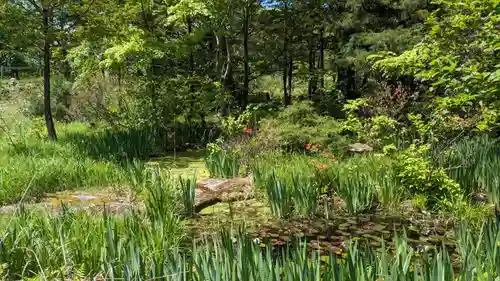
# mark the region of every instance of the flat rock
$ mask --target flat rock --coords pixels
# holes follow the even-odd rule
[[[198,181],[195,193],[195,211],[198,212],[207,207],[222,202],[228,202],[244,200],[254,197],[253,196],[252,182],[250,177],[245,178],[221,179],[207,179]]]
[[[353,143],[355,144],[351,144],[348,146],[348,150],[352,152],[359,152],[357,153],[365,152],[369,152],[373,151],[373,149],[370,145],[361,143]]]

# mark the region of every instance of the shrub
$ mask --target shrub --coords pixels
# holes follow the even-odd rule
[[[343,111],[345,112],[346,117],[341,124],[343,132],[348,132],[353,135],[354,135],[357,141],[365,142],[377,147],[381,147],[394,141],[394,139],[397,135],[397,121],[386,115],[381,115],[371,116],[370,109],[367,99],[357,99],[348,101],[348,103],[344,105]]]
[[[51,87],[51,92],[52,100],[51,102],[53,117],[58,120],[71,121],[76,120],[75,116],[71,116],[69,113],[69,108],[72,101],[72,83],[59,76],[55,76],[52,80]],[[28,116],[43,116],[44,111],[43,100],[43,90],[41,87],[33,88],[37,86],[28,84],[21,89],[23,94],[26,98],[26,104],[24,110],[24,114]]]
[[[252,104],[248,105],[244,112],[237,116],[229,116],[221,120],[221,125],[224,133],[227,137],[231,138],[239,136],[248,128],[256,128],[262,119],[274,116],[278,110],[277,106],[272,104],[260,103],[258,104]]]
[[[306,144],[314,144],[319,145],[325,149],[331,151],[339,156],[344,152],[348,142],[345,136],[341,136],[341,127],[338,121],[331,117],[317,115],[310,102],[300,102],[288,107],[279,113],[277,117],[264,120],[260,123],[260,127],[256,139],[261,142],[273,143],[276,147],[280,147],[286,150],[297,151],[303,151]]]
[[[460,185],[458,184],[447,175],[443,168],[433,166],[428,159],[429,146],[418,146],[412,145],[407,149],[403,150],[395,155],[395,170],[396,176],[400,181],[405,190],[411,194],[419,193],[429,196],[428,206],[434,206],[437,202],[439,207],[449,207],[452,203],[461,193]]]

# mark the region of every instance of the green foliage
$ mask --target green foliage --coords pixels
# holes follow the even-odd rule
[[[433,166],[431,162],[428,160],[429,146],[418,146],[412,145],[407,149],[403,150],[395,155],[395,170],[396,176],[400,181],[405,190],[411,194],[419,193],[429,196],[428,205],[433,207],[438,202],[440,207],[450,207],[456,199],[460,196],[462,191],[459,185],[447,175],[443,168]]]
[[[385,115],[379,115],[368,117],[364,117],[360,116],[359,112],[365,110],[370,110],[369,100],[361,97],[360,99],[350,100],[344,105],[343,110],[345,112],[346,116],[342,123],[342,130],[354,134],[359,141],[366,142],[376,146],[382,146],[391,142],[397,134],[397,121],[390,117]]]
[[[424,41],[399,56],[389,57],[378,61],[374,64],[375,69],[381,70],[387,77],[402,75],[410,75],[429,85],[430,97],[439,97],[435,99],[437,106],[433,104],[434,115],[453,116],[458,113],[469,118],[476,116],[484,121],[473,121],[473,125],[482,131],[487,128],[493,112],[497,111],[497,102],[499,69],[500,63],[498,56],[500,37],[498,30],[499,15],[497,10],[498,0],[486,1],[435,1],[441,8],[430,16],[427,21],[430,31]]]
[[[166,233],[171,232],[174,239],[178,237],[182,230],[182,223],[181,219],[177,214],[179,209],[178,200],[180,196],[183,200],[185,195],[179,196],[179,192],[183,192],[185,190],[180,190],[176,185],[168,173],[156,168],[146,172],[147,173],[147,180],[143,188],[145,195],[145,201],[146,213],[152,224],[156,224],[160,227],[164,229]]]
[[[93,276],[104,275],[106,279],[128,278],[137,279],[163,276],[168,268],[159,265],[169,258],[169,250],[178,246],[182,238],[183,225],[171,211],[158,217],[151,221],[135,212],[124,217],[115,217],[104,214],[99,216],[64,211],[60,214],[51,214],[36,212],[21,211],[10,219],[2,218],[2,247],[0,251],[0,260],[7,265],[5,272],[8,280],[17,280],[30,277],[43,277],[42,280],[53,279],[75,280],[79,276]],[[172,202],[164,201],[163,206],[169,206]],[[158,205],[156,203],[146,205]]]
[[[127,183],[126,173],[122,166],[104,159],[93,159],[80,152],[75,144],[70,142],[54,143],[38,137],[39,130],[34,127],[23,125],[20,135],[14,135],[15,147],[11,145],[7,138],[0,138],[0,204],[14,203],[24,196],[40,198],[43,194],[69,189],[89,187],[122,185]],[[60,126],[63,135],[72,128],[77,127],[77,123],[69,126]]]
[[[211,177],[232,178],[238,176],[240,168],[239,160],[235,154],[224,150],[218,143],[209,143],[207,146],[207,154],[205,158],[205,165],[209,172]]]
[[[280,147],[289,150],[303,151],[306,144],[315,144],[320,146],[339,155],[345,151],[344,149],[347,145],[347,141],[345,137],[341,135],[341,127],[338,121],[329,116],[320,116],[316,114],[310,102],[301,102],[288,107],[279,113],[276,118],[269,119],[262,121],[259,131],[258,138],[276,143]]]
[[[260,179],[259,185],[264,186],[267,191],[267,195],[272,211],[277,217],[282,218],[286,218],[292,215],[293,209],[293,198],[294,194],[291,186],[277,177],[273,172],[269,178],[264,182]]]
[[[318,206],[320,191],[318,187],[311,184],[311,181],[299,174],[294,173],[288,176],[291,178],[291,184],[281,179],[273,172],[263,180],[261,172],[257,171],[257,180],[258,184],[266,189],[269,202],[273,213],[280,218],[288,218],[294,214],[300,216],[308,217],[313,215],[316,213]]]
[[[373,181],[369,178],[367,174],[363,174],[358,171],[354,173],[350,173],[340,178],[339,185],[339,189],[338,191],[344,201],[345,201],[347,209],[349,213],[354,214],[361,213],[367,211],[373,207],[376,191],[376,186]]]
[[[486,136],[475,138],[465,138],[459,141],[450,147],[443,150],[436,150],[433,155],[436,162],[441,166],[447,169],[447,173],[460,184],[469,196],[471,193],[486,189],[483,184],[491,183],[496,173],[493,169],[488,169],[488,165],[493,164],[497,157],[497,146],[496,141]]]
[[[184,209],[185,214],[188,216],[193,216],[195,211],[194,208],[195,202],[197,175],[195,174],[188,178],[179,177],[179,181],[181,192],[182,190],[182,198]]]
[[[396,176],[393,171],[389,170],[382,170],[379,178],[377,182],[377,192],[378,198],[383,208],[388,209],[388,210],[397,208],[399,203],[400,203],[404,196],[404,191],[399,180]]]
[[[447,174],[461,186],[467,198],[476,193],[485,192],[489,194],[488,198],[497,206],[499,202],[498,186],[499,182],[498,170],[500,166],[498,151],[498,144],[496,140],[490,137],[484,136],[465,138],[445,149],[441,150],[436,150],[433,154],[434,161],[440,166],[445,168]]]
[[[17,233],[16,237],[9,235],[4,236],[0,257],[7,279],[32,278],[37,277],[70,280],[79,276],[113,279],[123,278],[132,280],[170,278],[181,281],[228,280],[237,275],[244,280],[271,280],[275,281],[310,280],[334,280],[339,276],[347,276],[361,280],[390,279],[396,277],[414,281],[449,280],[493,280],[498,277],[500,240],[499,222],[491,221],[485,223],[480,231],[471,231],[470,226],[464,223],[459,225],[456,231],[457,242],[461,263],[456,266],[445,249],[416,251],[408,244],[405,235],[396,236],[393,246],[376,250],[351,241],[346,244],[346,253],[341,258],[331,251],[322,257],[318,251],[308,252],[306,243],[300,241],[282,249],[277,259],[270,246],[263,249],[242,231],[222,231],[214,240],[208,240],[206,245],[193,247],[189,254],[175,247],[179,237],[166,232],[159,226],[141,220],[137,214],[120,218],[68,213],[44,217],[34,213],[21,213],[8,221],[2,221],[9,233]]]

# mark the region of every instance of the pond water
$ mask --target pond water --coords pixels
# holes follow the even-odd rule
[[[442,221],[423,220],[415,221],[396,216],[374,215],[367,215],[344,217],[339,217],[329,220],[317,218],[311,219],[280,221],[269,224],[264,224],[250,233],[251,236],[264,244],[279,247],[286,245],[290,242],[299,240],[307,242],[310,248],[320,250],[324,252],[344,250],[350,241],[358,241],[362,244],[366,244],[375,248],[380,248],[383,244],[390,248],[395,235],[404,235],[408,244],[418,251],[439,248],[443,246],[454,253],[455,244],[452,224],[447,224]]]
[[[207,213],[203,216],[194,220],[190,228],[192,237],[211,233],[216,234],[221,228],[240,225],[245,227],[245,230],[254,241],[264,247],[272,247],[274,252],[278,254],[284,248],[294,247],[297,242],[306,243],[310,250],[319,250],[322,254],[326,255],[332,252],[339,255],[346,252],[348,244],[352,241],[378,249],[382,248],[393,249],[395,235],[404,236],[408,245],[418,252],[444,248],[449,252],[453,260],[458,261],[454,233],[454,224],[445,218],[438,218],[427,215],[391,215],[378,213],[353,216],[339,214],[332,219],[318,218],[279,220],[273,218],[269,210],[255,202],[246,206],[241,203],[236,203],[230,219],[228,212],[223,204],[216,206],[215,211]]]

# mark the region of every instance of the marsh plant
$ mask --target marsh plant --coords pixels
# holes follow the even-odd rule
[[[378,198],[383,207],[388,209],[395,208],[399,203],[402,199],[404,195],[400,182],[396,177],[392,171],[386,171],[382,170],[377,180],[377,190]]]
[[[205,165],[210,174],[211,177],[224,178],[232,178],[238,176],[240,168],[239,160],[236,154],[226,151],[216,144],[209,144],[207,148],[207,154],[205,158]]]
[[[284,218],[288,217],[292,214],[293,208],[293,192],[291,188],[288,184],[272,173],[270,177],[268,177],[264,183],[261,183],[265,186],[267,193],[267,197],[269,201],[273,214],[280,218]]]
[[[445,150],[436,150],[433,155],[436,162],[445,169],[447,174],[461,186],[466,196],[469,196],[476,192],[489,191],[495,192],[498,188],[496,181],[498,181],[498,171],[500,168],[499,146],[497,141],[487,136],[483,136],[472,138],[464,138]]]
[[[368,175],[364,174],[359,171],[354,171],[354,172],[340,176],[339,184],[340,183],[338,192],[344,200],[346,205],[347,211],[353,214],[362,213],[371,209],[376,198],[376,184]]]
[[[292,174],[290,183],[280,178],[273,172],[265,181],[264,185],[266,189],[269,203],[270,203],[272,212],[277,216],[281,218],[285,218],[294,214],[298,216],[308,217],[314,215],[318,208],[320,193],[320,189],[309,180],[298,174]]]
[[[197,176],[198,175],[194,174],[189,177],[185,178],[181,176],[179,177],[178,182],[179,182],[182,195],[182,200],[184,208],[185,215],[188,216],[193,216],[195,212],[194,206],[195,206],[196,184],[197,180]]]
[[[48,216],[32,213],[22,213],[8,222],[2,222],[5,230],[0,255],[0,262],[4,263],[2,280],[14,280],[30,277],[34,280],[83,280],[87,278],[99,280],[99,276],[105,280],[166,280],[191,281],[242,280],[307,281],[336,280],[380,280],[445,281],[465,280],[478,281],[488,280],[495,281],[499,277],[500,259],[500,234],[498,222],[488,222],[482,232],[470,232],[467,226],[457,229],[457,238],[461,263],[455,263],[448,252],[440,248],[418,251],[409,246],[404,235],[396,236],[391,246],[376,250],[366,245],[359,244],[355,241],[347,242],[345,251],[331,252],[322,255],[316,250],[309,250],[305,241],[292,242],[277,252],[271,245],[260,245],[242,231],[223,230],[215,237],[205,239],[204,245],[194,245],[188,252],[178,247],[178,234],[166,232],[157,226],[147,223],[136,214],[119,218],[104,216],[92,217],[87,215],[67,213]]]
[[[144,187],[146,213],[148,216],[151,222],[156,223],[167,224],[170,226],[177,224],[181,225],[181,219],[177,214],[180,208],[179,203],[179,190],[169,173],[158,168],[149,170],[148,179]]]

